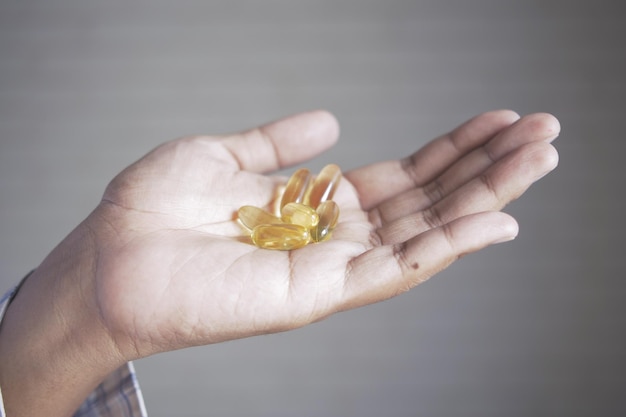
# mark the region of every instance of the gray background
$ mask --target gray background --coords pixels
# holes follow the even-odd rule
[[[347,169],[382,158],[399,157],[477,113],[496,108],[511,108],[521,113],[548,110],[560,118],[563,128],[558,144],[561,166],[506,210],[518,218],[522,231],[516,241],[467,257],[426,284],[393,300],[345,313],[297,331],[160,355],[136,363],[151,416],[613,416],[626,414],[626,286],[623,269],[625,228],[623,123],[626,112],[626,15],[622,1],[500,1],[363,1],[58,1],[0,0],[0,280],[5,290],[33,267],[95,206],[111,176],[159,143],[188,133],[221,133],[235,131],[302,110],[324,107],[335,113],[342,124],[342,140],[333,150],[306,165],[315,168],[332,161]]]

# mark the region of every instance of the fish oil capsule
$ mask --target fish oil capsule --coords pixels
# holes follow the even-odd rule
[[[283,221],[287,223],[297,224],[305,227],[306,228],[310,228],[316,226],[319,221],[319,216],[315,209],[306,205],[292,202],[284,206],[281,210],[281,216]]]
[[[309,185],[311,177],[310,171],[306,168],[302,168],[293,173],[293,174],[289,179],[286,185],[281,201],[280,208],[292,202],[300,203],[303,202],[304,196]]]
[[[240,222],[243,226],[251,231],[257,226],[261,224],[279,224],[283,222],[279,217],[275,216],[268,212],[258,207],[249,205],[246,205],[239,208],[238,213],[238,218]]]
[[[339,166],[333,164],[329,164],[324,167],[310,186],[305,199],[305,203],[315,209],[320,203],[331,199],[333,196],[336,190],[342,175]]]
[[[333,200],[328,200],[321,203],[316,210],[319,216],[319,221],[317,225],[311,229],[311,240],[315,242],[321,242],[329,238],[338,221],[339,213],[339,207]]]
[[[266,224],[255,226],[251,236],[253,243],[260,248],[280,250],[290,250],[300,248],[305,246],[309,243],[310,237],[309,230],[301,225],[293,224],[280,224],[276,225]]]

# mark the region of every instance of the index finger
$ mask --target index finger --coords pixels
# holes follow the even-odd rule
[[[463,217],[441,226],[419,234],[402,243],[377,246],[352,259],[347,269],[344,294],[346,300],[344,309],[352,308],[388,299],[411,289],[444,269],[464,255],[478,251],[490,245],[511,240],[518,234],[518,223],[510,216],[501,212],[482,212]]]

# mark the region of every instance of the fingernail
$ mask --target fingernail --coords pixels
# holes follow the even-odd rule
[[[514,235],[512,236],[507,236],[493,242],[493,244],[496,244],[508,242],[513,240],[518,236]]]

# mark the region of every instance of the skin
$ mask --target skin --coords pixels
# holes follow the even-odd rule
[[[481,114],[404,159],[377,163],[345,173],[334,198],[341,208],[340,221],[330,241],[289,252],[263,250],[249,244],[233,217],[238,207],[247,204],[269,208],[283,179],[266,174],[305,161],[333,146],[340,133],[336,119],[324,110],[300,114],[234,135],[188,137],[165,143],[119,174],[108,186],[98,207],[51,252],[26,282],[8,309],[0,331],[0,382],[8,416],[69,416],[104,377],[127,361],[162,352],[297,328],[345,310],[387,299],[417,286],[464,255],[515,237],[519,229],[513,217],[499,211],[557,165],[558,155],[550,143],[560,130],[558,121],[550,114],[533,114],[521,118],[512,111],[503,110]]]

